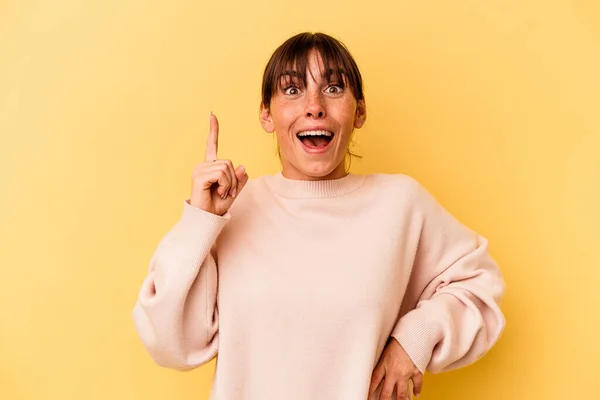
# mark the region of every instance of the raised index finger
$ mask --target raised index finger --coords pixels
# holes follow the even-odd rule
[[[210,116],[210,129],[209,134],[207,140],[205,157],[205,161],[213,161],[217,160],[218,142],[218,132],[219,128],[218,125],[218,121],[215,115],[211,113]]]

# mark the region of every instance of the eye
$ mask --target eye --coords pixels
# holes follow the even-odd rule
[[[299,88],[298,88],[295,86],[289,86],[283,89],[283,90],[286,95],[291,95],[293,96],[299,94],[300,92]]]
[[[343,91],[343,87],[341,85],[337,84],[331,84],[326,88],[326,92],[328,93],[335,94],[341,93]]]

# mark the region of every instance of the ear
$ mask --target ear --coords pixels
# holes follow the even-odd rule
[[[273,133],[274,131],[274,125],[272,116],[269,109],[262,103],[261,102],[260,109],[260,121],[262,126],[265,131],[269,133]]]
[[[366,120],[366,103],[364,99],[363,99],[359,101],[358,101],[355,118],[354,121],[354,127],[358,129],[362,127],[364,124]]]

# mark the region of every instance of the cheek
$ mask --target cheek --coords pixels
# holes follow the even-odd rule
[[[340,124],[347,130],[349,129],[351,131],[354,126],[355,117],[356,111],[356,106],[353,102],[348,102],[348,103],[339,108],[338,118],[337,119]]]
[[[338,115],[338,120],[343,120],[345,124],[349,120],[353,120],[357,107],[357,103],[353,97],[348,96],[343,99],[339,99],[335,104],[332,104],[332,112],[333,108]]]
[[[273,120],[275,127],[276,131],[283,133],[288,130],[292,123],[294,119],[292,110],[288,107],[279,107],[273,114]]]
[[[282,147],[288,147],[291,145],[292,141],[293,138],[284,131],[281,132],[277,131],[277,140],[281,148]]]

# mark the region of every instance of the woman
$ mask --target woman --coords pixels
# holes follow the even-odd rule
[[[183,370],[195,368],[217,357],[211,400],[248,399],[320,400],[410,399],[409,383],[413,383],[415,396],[422,390],[422,373],[446,371],[470,364],[485,354],[498,339],[506,323],[499,306],[505,287],[499,269],[488,253],[488,241],[459,223],[413,178],[399,174],[354,175],[346,172],[345,162],[352,133],[366,122],[366,109],[360,72],[348,50],[337,40],[325,34],[302,33],[289,39],[274,52],[264,72],[260,122],[266,131],[277,135],[282,166],[281,173],[249,180],[244,168],[218,158],[218,123],[212,113],[205,160],[194,168],[191,197],[183,203],[182,217],[163,238],[153,256],[133,314],[140,337],[152,358],[162,366]]]

